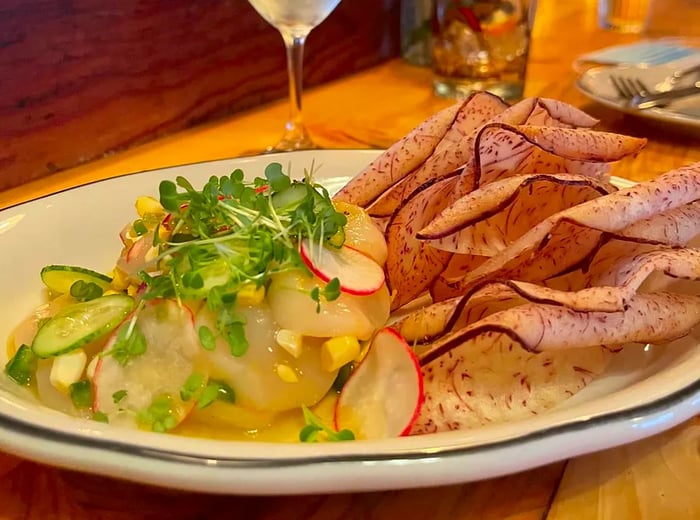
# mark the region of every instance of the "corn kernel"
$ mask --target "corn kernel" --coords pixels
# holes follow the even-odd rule
[[[147,262],[151,262],[157,258],[160,252],[158,247],[153,247],[153,246],[148,249],[148,250],[144,256],[144,260]]]
[[[77,349],[54,358],[49,376],[50,382],[56,389],[63,393],[68,393],[70,385],[80,380],[87,362],[87,357],[85,352],[81,349]]]
[[[85,370],[86,376],[91,382],[94,378],[97,366],[98,362],[99,364],[100,356],[96,354],[88,364]]]
[[[330,339],[324,342],[321,347],[321,363],[324,370],[330,371],[334,371],[358,357],[360,353],[360,345],[358,339],[353,336],[339,336]]]
[[[357,205],[346,202],[340,201],[333,201],[334,209],[338,212],[344,213],[347,217],[351,218],[356,217],[361,217],[366,214],[366,210]]]
[[[127,275],[120,269],[115,267],[112,272],[112,279],[111,286],[114,290],[118,291],[122,291],[128,287],[129,283]]]
[[[282,364],[278,364],[274,367],[279,378],[283,381],[287,383],[294,383],[298,382],[298,377],[292,368],[287,365]]]
[[[135,285],[129,285],[127,288],[127,294],[130,296],[134,297],[137,295],[139,287]]]
[[[149,214],[160,214],[164,213],[164,209],[158,200],[152,197],[148,196],[141,196],[137,198],[135,205],[138,215],[142,218]]]
[[[299,358],[302,352],[303,340],[302,334],[286,329],[280,329],[276,335],[276,340],[277,344],[295,358]]]
[[[171,235],[171,231],[166,228],[162,225],[161,224],[158,228],[158,235],[160,240],[163,241],[167,241],[170,239]]]
[[[365,341],[360,343],[360,351],[353,361],[354,361],[356,365],[363,361],[369,351],[371,345],[371,341]]]
[[[263,286],[257,287],[253,284],[246,285],[237,293],[236,302],[242,305],[253,306],[261,304],[265,297],[265,289]]]

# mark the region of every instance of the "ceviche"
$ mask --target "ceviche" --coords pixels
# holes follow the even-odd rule
[[[329,194],[308,175],[303,181],[292,181],[275,162],[265,169],[265,177],[246,182],[240,169],[224,177],[211,179],[199,190],[183,178],[160,183],[160,200],[144,196],[136,201],[137,218],[120,232],[124,248],[109,276],[79,266],[47,265],[40,273],[51,300],[34,311],[17,329],[9,346],[11,357],[5,372],[18,383],[34,385],[41,400],[60,409],[114,424],[135,426],[165,433],[186,421],[251,432],[271,427],[278,415],[293,410],[304,414],[308,426],[301,437],[353,438],[352,430],[340,428],[339,435],[308,409],[341,388],[354,365],[366,355],[368,342],[390,317],[390,298],[382,268],[387,254],[384,236],[362,208],[330,200]]]
[[[611,184],[611,163],[638,155],[646,140],[592,129],[598,121],[572,106],[548,98],[530,98],[510,106],[491,94],[477,93],[426,120],[364,168],[337,193],[332,195],[307,172],[302,180],[292,180],[278,163],[268,165],[262,178],[248,179],[240,169],[196,187],[183,177],[160,183],[158,200],[145,196],[135,201],[137,215],[120,233],[123,248],[114,266],[101,273],[80,266],[48,265],[39,273],[48,290],[48,300],[18,326],[8,344],[7,378],[33,390],[46,406],[87,418],[147,430],[228,438],[322,441],[380,438],[473,428],[505,421],[523,420],[558,406],[604,372],[614,354],[627,344],[665,343],[688,334],[700,321],[700,251],[695,240],[700,233],[700,164],[689,165],[624,189]]]

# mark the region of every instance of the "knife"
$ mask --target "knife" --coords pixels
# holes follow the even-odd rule
[[[652,94],[635,96],[630,100],[629,105],[630,107],[642,110],[659,106],[663,106],[675,100],[691,96],[700,94],[700,81],[698,81],[690,86]]]

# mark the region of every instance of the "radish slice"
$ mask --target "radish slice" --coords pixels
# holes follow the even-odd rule
[[[336,403],[335,412],[335,426],[337,430],[346,429],[352,430],[358,438],[369,439],[394,437],[407,435],[418,416],[423,400],[423,382],[421,370],[416,356],[401,335],[392,328],[384,328],[377,333],[365,358],[353,372],[344,386]]]
[[[349,294],[360,295],[367,295],[376,292],[384,285],[385,277],[382,267],[369,257],[358,251],[346,246],[334,250],[318,246],[312,249],[308,239],[303,239],[301,243],[300,253],[303,260],[313,274],[325,282],[335,278],[339,278],[341,291]]]
[[[93,382],[94,388],[94,411],[105,413],[111,423],[133,425],[136,416],[150,406],[157,399],[167,395],[171,398],[172,414],[179,424],[191,410],[195,400],[184,402],[180,397],[180,391],[188,377],[194,372],[203,372],[194,368],[202,351],[195,331],[192,312],[186,307],[182,307],[172,300],[161,300],[148,303],[138,315],[137,326],[146,339],[146,349],[144,353],[130,359],[122,366],[113,355],[108,353],[113,347],[120,329],[113,334],[96,366]],[[120,327],[129,327],[130,322],[128,318]],[[123,393],[122,399],[115,398],[115,394]]]

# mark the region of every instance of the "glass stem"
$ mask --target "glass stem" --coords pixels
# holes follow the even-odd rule
[[[303,54],[306,35],[292,34],[286,31],[282,31],[282,35],[286,48],[289,85],[289,118],[286,124],[286,131],[282,141],[286,144],[285,148],[291,149],[302,148],[307,148],[312,144],[303,123],[302,108]]]

